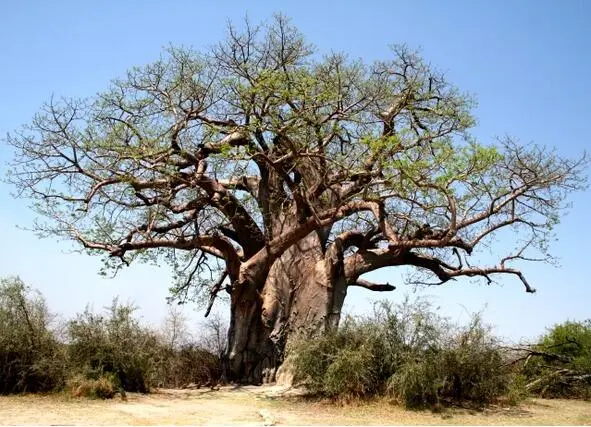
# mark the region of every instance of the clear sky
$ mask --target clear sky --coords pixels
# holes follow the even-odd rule
[[[522,140],[556,147],[564,156],[578,156],[591,145],[588,129],[591,117],[591,2],[583,0],[557,1],[337,1],[233,1],[213,2],[185,1],[65,1],[20,0],[0,2],[0,132],[1,136],[25,123],[50,96],[91,96],[106,87],[110,79],[123,75],[128,68],[154,61],[168,43],[206,49],[224,36],[226,21],[240,22],[246,14],[253,23],[269,18],[275,11],[285,13],[321,51],[343,51],[368,61],[388,57],[388,44],[404,42],[413,47],[420,47],[425,58],[448,75],[449,79],[464,90],[474,93],[478,99],[476,136],[487,143],[496,136],[511,135]],[[558,268],[533,263],[522,268],[539,293],[526,295],[520,283],[509,277],[498,286],[475,285],[464,280],[441,287],[417,290],[401,286],[387,297],[398,301],[408,292],[427,296],[453,319],[467,319],[467,313],[484,309],[484,318],[495,325],[500,336],[515,340],[538,335],[556,321],[591,318],[591,287],[586,265],[589,259],[591,191],[572,196],[573,207],[561,224],[552,250],[562,261]],[[45,294],[51,308],[68,316],[92,302],[97,309],[108,304],[114,294],[137,303],[144,318],[158,324],[166,313],[166,299],[170,278],[168,269],[136,265],[111,280],[98,277],[99,259],[68,253],[70,243],[39,239],[15,225],[27,226],[33,220],[25,201],[12,199],[8,185],[0,183],[0,276],[18,275]],[[347,311],[362,312],[370,306],[367,300],[385,297],[357,289],[348,294]],[[398,284],[401,273],[392,269],[373,273],[372,279]],[[0,143],[0,174],[12,153]],[[201,317],[188,307],[193,323]]]

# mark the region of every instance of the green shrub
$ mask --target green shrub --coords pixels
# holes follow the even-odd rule
[[[500,347],[489,330],[482,325],[477,316],[469,326],[462,328],[453,327],[448,320],[438,315],[425,301],[407,302],[397,306],[383,303],[378,304],[371,317],[364,319],[347,319],[339,330],[322,336],[297,340],[289,349],[294,368],[294,380],[302,384],[310,391],[330,398],[369,397],[380,394],[388,394],[398,401],[411,407],[467,402],[478,405],[488,404],[511,392],[514,401],[521,398],[517,390],[518,384],[513,381],[514,372],[506,366]]]
[[[335,397],[343,395],[346,396],[361,397],[373,394],[377,386],[379,386],[379,379],[376,374],[377,369],[371,348],[362,345],[357,348],[346,348],[341,351],[334,357],[324,375],[323,382],[324,391],[328,396]]]
[[[401,364],[393,376],[391,376],[388,382],[388,391],[391,396],[395,398],[397,402],[402,403],[409,407],[417,407],[440,404],[441,391],[445,385],[439,367],[436,363],[440,361],[433,357],[428,357],[420,360],[410,360]]]
[[[521,370],[513,369],[513,374],[509,376],[509,382],[507,386],[507,391],[505,395],[506,401],[510,405],[517,405],[522,402],[530,396],[530,394],[527,389],[527,380],[526,376],[522,374]]]
[[[73,384],[80,395],[96,397],[109,397],[111,388],[124,391],[147,392],[153,387],[180,387],[193,383],[199,385],[215,385],[221,376],[221,364],[219,356],[194,344],[186,337],[180,337],[179,332],[187,329],[183,319],[177,315],[175,319],[173,338],[168,337],[141,325],[134,315],[135,307],[121,304],[115,299],[106,312],[97,314],[87,309],[67,324],[67,339],[59,340],[50,328],[51,318],[44,299],[39,293],[32,290],[18,278],[0,279],[0,394],[23,392],[45,392],[62,389],[69,377],[70,388]],[[215,340],[208,343],[219,352],[222,343],[221,334],[222,324],[218,321]]]
[[[73,369],[83,374],[86,378],[97,380],[105,374],[113,374],[121,388],[126,391],[146,393],[152,384],[158,352],[161,346],[156,335],[140,325],[138,320],[133,315],[135,308],[129,305],[121,305],[115,299],[105,316],[96,314],[87,309],[69,324],[69,351],[70,361]]]
[[[49,326],[51,318],[44,299],[39,293],[35,292],[18,278],[0,279],[0,394],[24,392],[45,392],[60,388],[64,385],[66,374],[66,356],[63,345],[59,343]]]
[[[217,382],[221,375],[221,364],[219,356],[215,355],[184,339],[177,342],[161,335],[141,325],[134,315],[135,308],[129,305],[120,305],[116,299],[105,314],[96,314],[87,309],[69,324],[69,350],[70,360],[73,370],[84,375],[88,379],[98,379],[105,374],[111,374],[115,378],[117,385],[126,391],[146,393],[153,387],[178,388],[192,383],[199,385],[212,385]],[[176,331],[186,328],[177,317]]]
[[[436,345],[437,338],[441,335],[440,329],[444,322],[442,318],[428,310],[429,305],[422,301],[412,303],[408,300],[396,307],[384,302],[376,304],[372,316],[357,319],[347,318],[338,330],[312,339],[305,337],[298,339],[290,345],[289,352],[293,355],[294,381],[304,384],[310,391],[332,397],[368,397],[385,391],[389,379],[404,360],[408,359],[411,354],[425,351]]]
[[[529,350],[523,364],[523,372],[528,381],[527,387],[533,393],[545,397],[555,397],[591,399],[591,319],[580,322],[568,321],[553,327]]]
[[[409,407],[437,405],[443,403],[458,403],[467,402],[478,405],[486,405],[507,394],[512,383],[513,372],[505,367],[501,351],[486,329],[477,320],[465,330],[454,333],[448,341],[443,343],[439,349],[426,352],[416,359],[403,362],[395,374],[389,379],[389,393]],[[515,394],[512,398],[517,399],[519,395]]]
[[[385,358],[379,358],[380,354],[386,356],[383,347],[384,343],[380,336],[380,332],[371,323],[347,319],[338,331],[310,339],[301,339],[295,342],[291,350],[295,356],[293,361],[294,367],[294,381],[303,383],[311,391],[331,397],[362,397],[375,394],[383,383],[382,379],[389,371],[385,366],[389,361]]]

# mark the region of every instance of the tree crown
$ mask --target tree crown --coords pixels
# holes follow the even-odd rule
[[[91,253],[106,253],[106,266],[113,269],[133,261],[164,259],[174,267],[178,281],[176,292],[184,293],[195,283],[208,283],[208,273],[221,268],[236,282],[242,269],[255,263],[267,266],[298,240],[316,231],[327,253],[336,247],[344,258],[344,271],[353,282],[363,273],[390,265],[411,265],[442,282],[461,276],[478,276],[491,280],[491,274],[506,273],[518,276],[528,291],[534,291],[512,261],[551,259],[546,246],[569,192],[583,188],[585,159],[565,159],[547,149],[506,138],[495,145],[484,145],[471,138],[473,99],[449,83],[445,77],[405,46],[393,46],[391,59],[367,64],[334,52],[321,57],[283,17],[276,17],[270,24],[238,30],[230,26],[227,40],[203,54],[189,49],[169,48],[157,62],[130,70],[124,78],[113,81],[110,87],[93,98],[50,100],[23,130],[7,137],[16,153],[9,176],[21,195],[33,200],[35,209],[45,221],[34,224],[39,233],[73,239]],[[518,249],[491,266],[470,264],[468,257],[503,229],[516,230]]]

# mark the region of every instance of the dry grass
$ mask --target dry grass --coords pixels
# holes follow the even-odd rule
[[[0,397],[0,424],[37,425],[42,424],[97,425],[128,425],[181,424],[188,425],[221,424],[262,425],[261,412],[271,414],[278,425],[310,424],[321,425],[391,424],[455,424],[472,425],[503,424],[562,425],[566,424],[591,425],[591,402],[564,400],[549,400],[535,399],[517,408],[496,407],[482,411],[472,411],[464,409],[448,409],[441,413],[433,413],[429,411],[408,411],[385,402],[357,403],[336,406],[327,402],[309,401],[277,387],[246,387],[235,389],[227,387],[219,391],[202,390],[184,391],[164,390],[150,395],[128,394],[128,401],[118,400],[102,401],[72,398],[66,395],[32,395]]]

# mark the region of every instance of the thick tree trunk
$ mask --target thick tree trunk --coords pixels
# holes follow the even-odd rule
[[[289,337],[298,333],[315,334],[337,326],[340,318],[341,310],[346,294],[346,283],[338,259],[325,250],[321,239],[317,233],[312,233],[291,247],[278,259],[272,265],[266,278],[261,284],[244,287],[233,292],[231,306],[231,320],[228,344],[228,355],[229,379],[240,382],[254,384],[274,381],[276,371],[282,362],[285,346]]]

